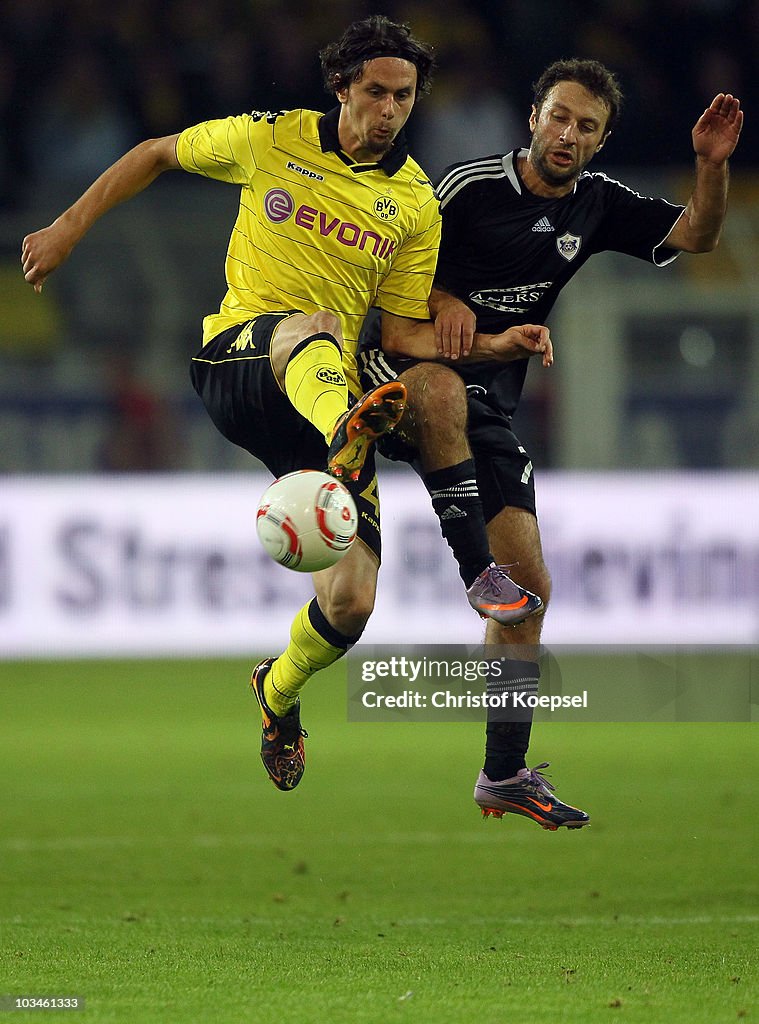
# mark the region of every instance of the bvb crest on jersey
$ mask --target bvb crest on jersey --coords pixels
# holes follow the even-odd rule
[[[384,196],[376,199],[374,206],[374,212],[377,217],[384,221],[393,221],[397,218],[399,211],[399,207],[396,201],[389,196]]]
[[[571,261],[579,252],[582,239],[581,236],[577,236],[567,232],[556,239],[556,243],[558,251],[567,261]]]

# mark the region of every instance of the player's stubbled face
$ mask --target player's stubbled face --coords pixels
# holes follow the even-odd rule
[[[578,176],[605,141],[605,129],[609,113],[607,105],[575,81],[558,82],[548,93],[539,111],[533,107],[529,125],[533,134],[530,150],[530,159],[541,178],[549,185],[565,184]]]
[[[345,152],[359,162],[374,162],[390,150],[397,135],[407,120],[415,101],[417,74],[415,66],[409,61],[393,57],[380,57],[367,62],[359,79],[336,94],[342,106],[339,127],[340,144]]]

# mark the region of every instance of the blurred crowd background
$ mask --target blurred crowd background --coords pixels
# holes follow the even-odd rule
[[[375,4],[356,0],[216,0],[134,0],[118,5],[96,0],[3,0],[0,11],[0,471],[236,468],[243,461],[213,434],[187,382],[187,361],[199,342],[201,317],[216,308],[223,293],[223,255],[236,204],[234,190],[181,176],[157,183],[147,194],[103,221],[36,299],[17,269],[21,238],[59,213],[109,164],[142,138],[168,134],[201,120],[249,110],[304,106],[327,110],[333,103],[322,89],[317,50],[338,36],[351,20],[379,11],[411,24],[416,35],[435,44],[439,67],[431,95],[423,98],[408,127],[414,153],[433,178],[451,161],[503,151],[526,142],[533,82],[547,63],[563,56],[591,56],[606,62],[619,76],[626,99],[621,126],[593,165],[637,187],[685,202],[692,168],[691,126],[717,91],[740,95],[748,121],[733,163],[734,197],[725,245],[718,254],[685,261],[661,275],[612,257],[582,270],[553,322],[558,371],[550,379],[533,371],[521,428],[541,465],[562,467],[751,466],[759,462],[752,436],[759,355],[756,303],[751,282],[757,247],[759,0],[457,0]],[[602,417],[592,434],[573,410],[591,399]]]
[[[354,19],[375,12],[377,5],[359,0],[217,0],[213,5],[203,0],[133,0],[121,5],[96,0],[5,0],[0,18],[0,110],[2,114],[2,194],[5,205],[27,201],[39,187],[76,191],[130,145],[142,138],[172,133],[197,121],[252,109],[327,108],[330,102],[321,85],[317,51]],[[613,156],[626,165],[678,165],[687,156],[685,131],[715,93],[727,89],[742,97],[746,109],[755,109],[759,83],[759,0],[479,0],[449,0],[444,3],[384,3],[383,12],[410,23],[418,36],[435,43],[440,65],[437,81],[410,128],[419,155],[434,175],[452,157],[468,157],[483,147],[493,152],[524,136],[532,83],[546,63],[560,56],[593,56],[609,64],[619,75],[627,98],[623,130]],[[759,164],[759,133],[749,133],[740,150],[741,165]]]

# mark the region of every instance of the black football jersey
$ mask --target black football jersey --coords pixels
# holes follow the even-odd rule
[[[517,170],[517,159],[528,151],[517,149],[505,155],[497,155],[454,165],[445,172],[437,188],[443,220],[436,284],[465,302],[477,315],[477,330],[493,334],[522,323],[544,324],[561,290],[593,254],[609,250],[624,253],[663,267],[679,253],[662,245],[684,208],[658,198],[645,197],[601,172],[582,172],[572,192],[560,199],[536,196],[523,186]],[[529,359],[505,363],[474,363],[455,367],[469,384],[478,384],[488,390],[487,400],[508,416],[513,414],[523,387]]]

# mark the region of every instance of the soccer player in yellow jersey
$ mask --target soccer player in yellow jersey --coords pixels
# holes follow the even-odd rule
[[[256,665],[251,682],[263,719],[262,760],[277,787],[292,790],[301,779],[305,762],[298,693],[312,674],[336,661],[360,637],[373,606],[380,553],[379,512],[372,442],[401,418],[406,397],[404,382],[391,382],[362,395],[356,373],[356,348],[360,326],[370,306],[383,309],[383,341],[393,351],[424,357],[436,350],[427,302],[435,269],[440,230],[439,208],[428,179],[408,154],[402,129],[418,96],[428,88],[433,62],[431,48],[412,37],[409,28],[379,15],[350,25],[339,41],[321,52],[325,84],[339,102],[327,115],[307,110],[245,114],[199,124],[176,135],[142,142],[113,165],[55,222],[23,239],[22,262],[26,280],[38,291],[100,216],[144,189],[165,170],[183,169],[238,186],[241,201],[226,257],[227,292],[219,311],[204,320],[203,347],[192,361],[192,382],[221,434],[262,460],[277,477],[294,470],[327,467],[349,485],[359,511],[358,541],[337,565],[314,575],[315,597],[296,616],[285,653]],[[486,586],[470,592],[470,603],[484,614],[520,621],[541,603],[491,566],[482,522],[479,560]],[[494,338],[475,337],[474,354],[481,358],[514,358],[515,349],[546,350],[546,329],[519,327]],[[423,404],[416,409],[419,430],[427,418]],[[439,376],[452,371],[438,365]]]

